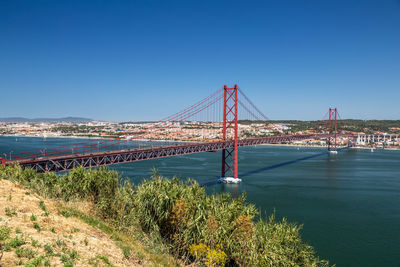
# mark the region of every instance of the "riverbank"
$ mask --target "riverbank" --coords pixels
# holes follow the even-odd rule
[[[0,137],[6,137],[25,138],[58,139],[82,139],[105,140],[110,140],[114,138],[94,137],[70,136],[56,136],[58,137],[53,136],[49,137],[37,136],[15,135],[0,135]],[[259,144],[258,146],[284,147],[310,148],[327,148],[327,145],[305,144]],[[195,141],[170,140],[159,140],[139,139],[129,140],[132,141],[138,142],[171,143],[191,143]],[[395,151],[400,151],[400,147],[384,147],[386,148],[379,147],[375,147],[372,149],[379,149]],[[371,147],[356,146],[354,147],[349,147],[352,149],[356,149],[371,150]],[[346,146],[338,146],[338,148],[342,148]]]
[[[70,139],[93,139],[98,140],[96,139],[105,140],[111,139],[113,138],[97,137],[79,136],[47,136],[29,135],[0,135],[0,137],[6,137],[27,138],[51,138]]]
[[[105,140],[118,139],[117,137],[99,137],[79,136],[47,136],[27,135],[0,135],[0,137],[6,137],[27,138],[37,138],[48,139],[46,138],[53,139],[86,139],[101,140]],[[177,140],[158,140],[142,139],[138,138],[136,139],[119,139],[121,140],[131,141],[148,142],[162,142],[181,143],[190,143],[195,141]]]
[[[289,147],[308,148],[306,147],[313,148],[327,148],[327,146],[319,145],[312,145],[288,144],[260,144],[260,146],[264,146],[281,147]],[[387,150],[400,151],[400,146],[399,148],[393,147],[384,147],[386,148],[378,147],[374,147],[373,149]],[[370,150],[373,148],[369,147],[353,146],[354,147],[350,147],[350,149],[361,149]],[[339,146],[336,148],[341,149],[339,148],[344,148],[347,146]]]

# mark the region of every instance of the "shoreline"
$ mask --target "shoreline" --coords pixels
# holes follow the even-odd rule
[[[6,137],[25,138],[40,138],[44,139],[49,138],[70,139],[87,139],[102,140],[117,139],[116,137],[110,138],[112,137],[95,137],[75,136],[43,136],[31,135],[33,136],[27,135],[1,135],[0,133],[0,137]],[[121,139],[119,140],[130,141],[135,141],[154,142],[176,142],[185,143],[196,142],[194,141],[174,140],[159,140],[139,139],[135,139],[131,140],[125,139]]]
[[[260,144],[256,146],[276,146],[295,147],[300,147],[305,148],[303,147],[318,148],[327,148],[327,146],[317,145],[309,145],[291,144]],[[388,148],[377,147],[375,147],[372,149],[377,150],[387,150],[396,151],[400,151],[400,147],[396,148],[386,147]],[[349,147],[352,149],[360,149],[367,150],[371,149],[371,147],[362,147],[357,146],[353,147]],[[346,146],[339,146],[336,148],[343,148]]]
[[[54,138],[71,139],[103,139],[105,140],[110,139],[112,138],[97,137],[73,136],[46,136],[28,135],[0,135],[0,137],[17,137],[22,138],[20,137],[35,138]]]
[[[34,135],[30,136],[26,135],[0,135],[0,137],[14,137],[19,138],[23,137],[32,138],[42,138],[44,139],[49,138],[72,139],[87,139],[100,140],[104,140],[115,139],[110,137],[96,137],[74,136],[40,136]],[[320,145],[302,144],[259,144],[258,146],[271,146],[294,147],[299,147],[305,148],[303,147],[318,148],[326,148],[327,146]],[[197,141],[171,140],[158,140],[140,139],[136,139],[132,140],[120,139],[122,140],[131,141],[154,142],[171,142],[182,143],[199,142]],[[398,151],[400,151],[400,147],[388,147],[384,148],[380,147],[364,147],[356,146],[354,147],[349,147],[352,149],[361,149],[365,150],[372,149]],[[338,146],[338,148],[342,148],[346,146]]]

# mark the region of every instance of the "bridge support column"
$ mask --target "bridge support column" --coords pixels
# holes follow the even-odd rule
[[[223,130],[222,137],[224,141],[229,139],[233,139],[234,143],[234,147],[231,149],[222,149],[222,161],[221,176],[222,178],[230,176],[234,178],[238,178],[238,86],[236,85],[232,88],[228,88],[226,84],[224,87],[224,94],[223,117]]]
[[[334,131],[334,152],[337,153],[337,108],[329,108],[329,134],[328,147],[328,151],[331,151],[331,137],[332,131]],[[334,122],[331,121],[334,120]]]
[[[1,165],[5,165],[6,161],[6,159],[4,158],[0,158],[0,161]]]

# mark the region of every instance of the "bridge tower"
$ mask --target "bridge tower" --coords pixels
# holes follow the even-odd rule
[[[328,151],[331,151],[331,145],[332,133],[334,130],[334,150],[336,153],[337,149],[337,108],[329,108],[329,115],[328,130],[329,134],[328,143]]]
[[[236,83],[233,88],[228,88],[227,85],[224,85],[224,91],[223,114],[223,127],[222,138],[225,142],[225,140],[234,139],[234,147],[231,149],[222,149],[222,161],[221,176],[222,178],[230,176],[234,178],[238,178],[238,86]]]
[[[5,165],[6,163],[6,158],[0,158],[0,165]]]

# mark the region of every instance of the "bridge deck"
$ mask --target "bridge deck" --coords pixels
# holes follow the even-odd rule
[[[85,167],[85,168],[116,164],[160,158],[182,155],[205,152],[213,152],[225,149],[231,148],[235,145],[233,141],[220,141],[216,142],[210,142],[183,144],[179,145],[154,147],[123,150],[115,150],[91,153],[89,154],[73,154],[56,156],[40,157],[32,159],[23,160],[7,161],[6,165],[17,163],[23,166],[32,168],[38,172],[63,171],[67,171],[79,166]],[[329,134],[311,134],[309,135],[298,135],[282,136],[259,138],[241,139],[238,143],[238,147],[248,146],[252,146],[260,144],[274,144],[299,140],[319,138],[328,138]],[[343,137],[355,137],[352,135],[339,135]]]

